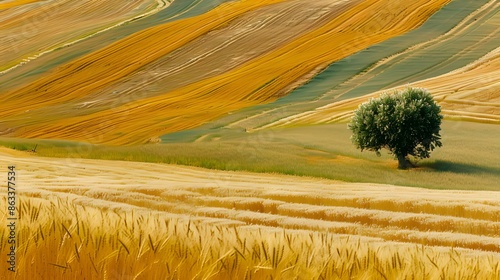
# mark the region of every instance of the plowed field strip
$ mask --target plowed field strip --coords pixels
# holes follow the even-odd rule
[[[103,86],[135,71],[143,65],[150,63],[192,40],[252,9],[264,5],[279,1],[244,1],[237,5],[227,6],[218,15],[215,10],[197,17],[182,20],[151,28],[133,35],[97,52],[67,64],[50,74],[37,81],[11,93],[6,99],[19,104],[24,104],[23,108],[30,108],[30,110],[56,103],[66,102],[75,98],[87,95]],[[28,91],[34,93],[27,96],[23,93]],[[8,113],[13,114],[20,110],[15,109]],[[42,99],[47,101],[43,103],[38,103]],[[50,92],[50,98],[46,95]]]
[[[443,109],[443,113],[448,117],[471,121],[495,123],[500,123],[500,105],[497,93],[500,88],[500,47],[489,54],[472,64],[444,75],[410,84],[410,85],[427,88],[434,96]],[[373,97],[379,96],[383,92],[377,92],[362,97],[345,100],[321,107],[313,111],[304,112],[300,114],[282,119],[264,127],[278,126],[296,124],[309,124],[328,123],[348,120],[352,115],[354,110],[360,104]],[[402,87],[397,87],[388,91],[404,88]]]
[[[135,33],[151,27],[169,22],[202,14],[225,2],[228,2],[232,0],[184,0],[180,1],[171,1],[165,9],[161,9],[157,12],[148,16],[134,19],[127,21],[127,24],[115,26],[105,32],[98,32],[86,37],[82,40],[73,41],[74,44],[67,45],[63,48],[54,49],[52,52],[45,53],[28,63],[22,65],[22,67],[16,67],[5,73],[0,75],[0,91],[5,91],[14,89],[35,81],[46,74],[56,70],[59,67],[78,58],[99,50],[111,44]],[[162,1],[167,4],[167,0]]]
[[[232,22],[228,26],[208,33],[202,36],[138,71],[119,80],[94,94],[67,103],[44,107],[30,113],[32,119],[44,114],[46,121],[59,118],[63,115],[67,117],[79,116],[122,105],[136,100],[153,96],[208,78],[213,77],[237,67],[241,64],[268,52],[277,46],[285,44],[305,33],[318,27],[339,15],[349,7],[344,4],[334,4],[330,1],[324,1],[304,3],[300,1],[290,1],[267,6],[250,12]],[[69,106],[77,110],[67,110]],[[255,46],[256,41],[262,42]],[[318,9],[323,13],[317,13]]]
[[[95,35],[112,29],[127,22],[154,14],[169,5],[159,0],[145,0],[133,2],[118,0],[110,1],[47,1],[37,5],[30,5],[4,11],[0,11],[1,18],[0,23],[0,35],[2,42],[0,49],[0,75],[56,50],[76,43]],[[121,9],[111,8],[119,5]],[[67,27],[61,30],[61,26]]]
[[[7,9],[11,8],[28,4],[35,2],[39,2],[42,0],[9,0],[5,1],[2,1],[7,3],[0,3],[0,10]]]
[[[270,104],[260,106],[224,117],[217,121],[216,127],[233,128],[257,128],[281,119],[285,122],[289,121],[289,116],[305,117],[311,110],[331,103],[332,99],[346,99],[350,97],[368,94],[381,89],[443,74],[474,62],[498,46],[498,25],[494,25],[498,18],[498,1],[478,1],[471,5],[470,1],[455,0],[434,15],[421,27],[404,35],[388,40],[334,63],[307,83],[293,91],[288,95]],[[330,116],[333,121],[344,120],[348,118],[348,114],[342,112]],[[200,129],[199,134],[208,132]],[[482,109],[476,108],[478,112]]]
[[[496,38],[500,29],[492,26],[499,4],[492,1],[470,15],[450,31],[431,40],[413,46],[402,52],[381,60],[374,65],[354,76],[323,95],[325,97],[333,95],[339,96],[343,99],[357,95],[364,89],[372,88],[378,89],[372,85],[388,82],[383,86],[388,88],[397,86],[406,83],[440,75],[464,66],[463,60],[475,61],[470,58],[475,57],[479,58],[498,45]]]
[[[192,215],[205,219],[225,219],[244,224],[330,232],[380,238],[391,241],[400,241],[439,246],[452,246],[500,252],[499,220],[500,194],[496,192],[487,192],[427,190],[384,185],[343,183],[326,180],[318,180],[284,176],[215,171],[194,168],[157,164],[91,160],[54,159],[36,157],[27,154],[13,153],[2,148],[0,155],[1,162],[15,162],[19,171],[19,184],[23,185],[23,194],[45,198],[56,196],[70,199],[80,204],[111,208],[116,207],[125,208],[129,207],[169,213],[173,215]]]
[[[148,98],[112,109],[92,114],[82,117],[72,118],[31,126],[18,130],[16,135],[24,137],[87,139],[88,133],[97,132],[102,136],[101,142],[113,144],[123,144],[145,142],[151,137],[158,136],[170,131],[177,131],[190,128],[240,108],[274,100],[287,85],[320,66],[384,40],[401,34],[415,27],[449,1],[420,1],[411,3],[390,1],[373,1],[362,2],[327,24],[288,44],[222,75],[190,85],[161,96]],[[171,47],[182,45],[212,28],[235,18],[259,5],[249,1],[236,3],[218,19],[211,20],[206,18],[210,13],[200,16],[206,19],[196,18],[175,22],[183,32],[182,36],[176,39],[170,35],[168,39],[177,43],[164,48],[159,40],[177,28],[170,28],[161,33],[155,31],[164,30],[165,26],[152,29],[118,43],[87,58],[92,61],[102,60],[99,65],[83,68],[77,72],[73,71],[81,67],[83,61],[76,62],[57,73],[12,94],[5,104],[5,114],[19,114],[28,108],[32,109],[78,98],[126,75],[146,64],[169,52]],[[138,61],[124,62],[116,52],[126,43],[128,54]],[[40,104],[39,96],[47,90],[52,97],[47,101],[47,94],[43,94],[45,102]],[[394,18],[385,17],[382,12],[387,9],[390,4],[390,12],[394,14]],[[8,103],[15,102],[26,105],[12,110]],[[56,79],[55,74],[65,78],[65,83],[51,83]],[[107,73],[106,79],[99,79],[100,83],[93,82],[103,71]],[[28,90],[36,92],[27,99],[23,93]],[[100,126],[104,123],[109,123],[109,130],[103,130]],[[361,22],[370,22],[370,25],[357,26]],[[143,51],[144,46],[149,48],[146,56]],[[142,39],[149,40],[151,44],[145,44]],[[161,48],[155,52],[150,47]],[[103,60],[111,60],[109,66]],[[78,77],[85,75],[83,80]],[[131,122],[130,116],[135,116]]]

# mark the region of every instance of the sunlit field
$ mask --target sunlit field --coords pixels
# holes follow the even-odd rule
[[[155,77],[155,72],[175,73],[196,62],[220,53],[215,51],[223,49],[226,54],[228,42],[222,43],[216,38],[205,38],[208,32],[236,22],[236,18],[247,12],[282,2],[285,0],[247,0],[225,5],[199,16],[160,25],[144,30],[88,55],[61,66],[39,79],[17,88],[10,89],[8,95],[0,96],[2,107],[0,114],[9,130],[10,136],[76,140],[85,141],[89,134],[100,134],[99,142],[117,145],[154,141],[163,134],[192,128],[239,109],[273,101],[286,94],[286,88],[306,76],[314,74],[331,62],[345,57],[377,43],[415,28],[450,0],[429,1],[423,0],[407,3],[382,0],[350,1],[334,1],[336,6],[325,8],[339,13],[325,18],[325,22],[300,36],[286,39],[287,44],[277,43],[273,50],[261,51],[260,55],[249,61],[244,59],[220,74],[166,90],[147,91],[141,88],[158,79],[169,81],[179,79],[166,74]],[[149,71],[147,81],[135,76],[156,61],[169,60],[173,52],[187,46],[193,40],[216,40],[212,51],[207,43],[205,52],[188,59],[188,63]],[[222,30],[234,40],[245,37],[271,23],[229,27]],[[116,88],[120,84],[132,80],[136,86],[127,83],[126,88]],[[128,98],[134,95],[136,90],[145,94],[138,98]],[[284,21],[285,25],[297,25],[299,21]],[[168,40],[172,43],[164,45],[160,42]],[[190,76],[186,72],[181,79],[186,79]],[[287,17],[292,17],[294,13],[287,12]],[[217,55],[217,61],[226,59]],[[163,112],[161,116],[156,115],[159,111]],[[210,63],[212,69],[218,67]]]
[[[352,183],[285,176],[218,171],[159,164],[121,162],[118,169],[114,161],[49,159],[20,156],[20,152],[1,150],[2,162],[17,161],[22,188],[19,198],[18,254],[20,258],[15,279],[51,278],[56,279],[195,279],[367,279],[455,278],[466,279],[497,279],[500,275],[500,215],[500,195],[496,192],[470,191],[435,191],[386,185]],[[0,249],[4,250],[9,245],[3,237]],[[0,215],[7,216],[3,208]],[[7,232],[3,226],[2,237]]]
[[[105,280],[208,279],[409,279],[500,279],[500,3],[496,0],[139,0],[59,1],[0,0],[0,177],[5,178],[0,196],[0,216],[4,224],[0,227],[1,279]],[[398,170],[398,161],[383,148],[381,155],[356,149],[347,125],[360,104],[378,96],[408,87],[426,88],[444,116],[440,132],[442,145],[424,159],[411,158],[410,170]],[[409,125],[398,130],[380,124],[386,131],[416,136]],[[413,124],[423,127],[425,113],[420,112]]]

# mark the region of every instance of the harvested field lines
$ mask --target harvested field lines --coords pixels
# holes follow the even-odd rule
[[[219,75],[196,82],[164,94],[143,99],[106,110],[96,111],[90,108],[85,115],[68,117],[69,109],[57,105],[82,98],[96,92],[158,59],[191,40],[226,22],[232,21],[246,12],[271,4],[271,2],[247,1],[226,5],[200,16],[147,30],[114,44],[107,48],[70,64],[36,82],[10,93],[8,98],[3,99],[3,115],[9,115],[4,124],[12,123],[16,130],[12,134],[17,136],[87,140],[87,134],[99,131],[102,136],[100,142],[112,144],[124,144],[144,142],[151,138],[168,132],[191,128],[240,108],[271,101],[277,98],[288,85],[321,66],[394,36],[399,35],[417,26],[449,1],[418,1],[409,5],[402,2],[373,0],[355,4],[333,20],[287,44],[249,61],[234,69]],[[182,28],[181,38],[176,39],[168,32]],[[160,42],[167,37],[176,43],[164,47]],[[48,112],[53,112],[59,109],[60,117],[45,118]],[[123,60],[117,52],[127,54],[132,60]],[[24,93],[28,91],[35,92],[28,97]],[[393,17],[387,17],[388,7]],[[367,26],[358,22],[371,22]],[[213,13],[218,13],[219,17],[213,18]],[[100,78],[102,73],[106,73],[106,78]],[[153,34],[160,35],[152,39]],[[13,106],[13,102],[22,106]],[[103,123],[107,129],[103,132]]]
[[[42,0],[9,0],[5,1],[1,1],[7,3],[0,3],[0,10],[11,8],[23,5],[41,1]]]
[[[343,99],[362,95],[374,89],[379,90],[381,85],[385,88],[389,88],[441,75],[465,66],[487,54],[499,46],[500,27],[498,27],[500,3],[496,1],[491,1],[465,18],[462,22],[446,33],[433,39],[413,46],[400,53],[394,55],[382,60],[343,83],[326,95],[332,94]]]
[[[164,1],[154,0],[122,3],[124,1],[83,1],[75,2],[68,1],[48,2],[41,5],[28,5],[0,12],[2,18],[0,25],[3,29],[0,33],[3,43],[0,49],[0,75],[56,50],[72,45],[103,32],[108,31],[116,27],[137,19],[149,16],[168,6]],[[60,29],[67,22],[71,22],[71,28]],[[121,9],[111,9],[115,6],[121,6]],[[96,22],[95,17],[101,19]]]
[[[500,123],[500,96],[497,94],[500,89],[500,48],[497,49],[475,62],[467,66],[443,75],[425,80],[408,84],[412,86],[427,88],[434,95],[436,100],[442,107],[443,113],[447,118],[489,123]],[[383,92],[381,91],[364,96],[335,102],[322,107],[285,118],[267,125],[261,128],[298,124],[310,124],[329,123],[341,121],[347,121],[352,115],[353,111],[359,104],[379,95]],[[387,90],[388,92],[403,88],[402,86]]]
[[[477,1],[472,4],[470,1],[457,0],[450,3],[434,15],[420,27],[401,36],[395,37],[336,62],[302,86],[296,89],[286,96],[272,103],[254,107],[248,110],[235,113],[216,121],[218,127],[238,129],[245,128],[258,128],[282,119],[282,123],[303,113],[307,115],[313,110],[337,101],[364,95],[408,83],[418,84],[419,80],[442,75],[473,63],[494,50],[499,44],[498,13],[499,5],[497,1]],[[481,77],[486,77],[483,84],[491,83],[491,87],[495,88],[494,73],[480,72]],[[341,113],[345,115],[332,116],[332,119],[347,119],[349,113]],[[207,126],[204,131],[200,129],[199,133],[207,133]],[[433,90],[440,90],[433,86]]]
[[[0,91],[16,88],[22,85],[30,83],[36,80],[46,74],[56,70],[59,67],[78,58],[99,50],[115,42],[142,30],[161,24],[201,14],[221,4],[231,0],[185,0],[181,1],[171,1],[168,6],[149,16],[133,20],[128,20],[126,24],[117,26],[105,32],[95,33],[90,36],[85,37],[85,40],[78,40],[73,44],[67,45],[63,48],[54,49],[52,52],[46,53],[42,56],[38,56],[36,60],[32,60],[28,63],[12,69],[6,73],[0,75]],[[24,26],[30,26],[31,22],[27,22]]]
[[[218,75],[230,70],[267,52],[277,45],[281,45],[288,42],[309,30],[318,27],[341,13],[343,7],[327,1],[319,1],[307,5],[308,9],[304,9],[303,3],[299,1],[292,1],[271,5],[248,13],[232,22],[230,26],[226,28],[210,32],[196,39],[166,56],[146,66],[142,69],[101,90],[96,94],[74,101],[75,105],[91,104],[93,110],[107,109],[111,106],[119,106],[136,99],[149,97]],[[70,112],[72,116],[88,112],[84,110]],[[256,46],[252,46],[256,40],[263,42]],[[321,15],[316,15],[317,10],[325,10]],[[291,23],[290,15],[294,15],[293,19],[294,23]],[[120,96],[118,101],[116,95]],[[247,50],[251,48],[251,53]]]

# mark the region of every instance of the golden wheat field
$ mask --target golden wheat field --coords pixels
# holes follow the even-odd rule
[[[500,280],[500,141],[500,3],[496,0],[166,0],[6,0],[0,2],[0,175],[3,179],[0,208],[0,279],[104,279],[180,279],[461,279]],[[426,88],[442,110],[442,145],[429,159],[417,160],[414,168],[399,171],[392,154],[377,156],[353,147],[347,125],[359,105],[383,94],[409,87]]]
[[[444,191],[382,185],[354,183],[279,175],[255,175],[250,173],[215,171],[169,165],[125,162],[101,161],[96,160],[39,158],[31,154],[1,149],[2,169],[7,169],[5,162],[17,162],[20,211],[17,279],[152,279],[426,279],[497,279],[500,275],[500,193],[485,191]],[[1,251],[7,246],[6,239],[2,238]]]

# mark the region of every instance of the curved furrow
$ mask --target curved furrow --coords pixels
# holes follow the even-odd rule
[[[498,96],[495,94],[500,87],[500,48],[498,48],[475,62],[467,66],[437,77],[409,84],[407,85],[427,88],[435,97],[436,100],[442,107],[443,112],[448,118],[491,123],[500,123],[500,106]],[[349,119],[359,104],[366,101],[370,98],[378,96],[384,91],[380,91],[364,96],[335,102],[316,109],[280,119],[280,120],[264,126],[262,128],[282,126],[287,126],[295,124],[315,124],[345,121]],[[398,87],[386,90],[391,91],[403,88],[404,87]]]
[[[30,4],[34,2],[39,2],[42,0],[9,0],[5,1],[2,1],[7,3],[0,3],[0,10],[8,9],[13,8],[19,6]]]
[[[128,102],[152,96],[166,90],[175,89],[187,84],[211,77],[234,68],[240,64],[266,52],[272,47],[289,41],[315,26],[326,17],[334,17],[329,13],[325,13],[312,21],[308,20],[309,14],[302,12],[304,5],[296,1],[273,4],[260,9],[232,22],[228,27],[215,30],[195,40],[153,63],[100,91],[96,94],[75,102],[82,104],[89,104],[93,107],[101,107],[118,106]],[[271,38],[270,33],[284,25],[292,17],[301,19],[301,25],[289,26]],[[328,7],[332,3],[315,2],[313,6]],[[248,46],[256,41],[264,41],[257,46]],[[116,101],[116,95],[118,95],[121,101]],[[252,49],[251,53],[247,49]]]
[[[334,100],[344,99],[354,95],[365,95],[391,85],[404,84],[411,80],[401,80],[402,75],[415,81],[422,77],[432,77],[463,66],[467,60],[472,63],[498,45],[498,28],[494,23],[497,17],[498,3],[494,1],[475,2],[477,10],[466,1],[454,1],[437,13],[420,28],[402,36],[388,40],[335,63],[304,85],[293,91],[288,95],[268,105],[256,106],[250,110],[239,112],[216,121],[213,127],[221,127],[235,129],[247,128],[252,129],[272,126],[274,122],[281,123],[288,123],[296,117],[301,118],[305,115],[314,114],[312,110],[326,106]],[[351,117],[344,110],[333,114],[317,122],[344,121]],[[197,131],[201,135],[211,132],[211,125],[207,125]],[[452,46],[456,52],[446,48],[447,44]],[[466,52],[457,46],[461,46],[470,51]],[[458,40],[468,40],[465,45]],[[218,129],[213,129],[216,134]],[[436,67],[430,67],[437,63]]]
[[[248,1],[236,6],[224,6],[225,10],[219,12],[215,10],[195,18],[186,19],[148,29],[99,51],[64,66],[54,73],[9,94],[2,94],[4,99],[11,100],[18,104],[22,100],[21,104],[25,104],[24,108],[31,110],[47,105],[63,102],[92,93],[92,89],[98,89],[106,84],[132,72],[146,64],[188,42],[225,22],[233,19],[239,15],[260,5],[268,5],[272,2],[263,3],[259,1]],[[165,47],[161,42],[165,42],[167,39],[176,42]],[[46,91],[50,90],[52,96],[48,101]],[[24,95],[26,91],[36,92],[29,96]],[[125,61],[119,54],[132,58]],[[38,99],[43,97],[45,104],[40,103]],[[178,33],[177,30],[183,30],[187,35]],[[203,28],[198,27],[203,22]],[[151,45],[145,44],[146,40]],[[9,115],[13,114],[14,109]]]
[[[485,45],[494,45],[498,46],[499,40],[498,42],[498,37],[500,33],[500,28],[493,28],[490,33],[487,33],[479,38],[475,40],[470,40],[475,42],[471,45],[465,46],[459,51],[442,61],[430,66],[426,69],[414,74],[412,72],[411,78],[414,80],[423,79],[427,77],[435,76],[436,71],[444,72],[448,69],[456,69],[455,65],[459,65],[460,61],[465,57],[474,57],[477,49]],[[406,79],[404,78],[395,81],[387,86],[389,87],[394,87],[403,84]],[[421,59],[422,55],[417,54],[413,56],[415,57],[409,56],[408,59]],[[458,42],[450,42],[449,45],[456,45]],[[500,4],[496,8],[500,7]],[[492,24],[490,23],[484,23],[487,24]],[[469,35],[468,37],[473,37]],[[436,48],[434,45],[434,49]]]
[[[86,134],[99,132],[102,137],[102,141],[111,144],[120,144],[146,142],[169,131],[177,131],[190,128],[240,108],[271,101],[279,97],[281,90],[290,83],[320,66],[376,43],[416,27],[425,17],[431,15],[448,1],[432,2],[431,6],[421,5],[425,2],[408,5],[391,5],[401,11],[393,11],[395,18],[391,19],[382,16],[380,10],[389,5],[387,1],[373,1],[359,3],[326,24],[286,45],[246,63],[239,67],[216,77],[197,82],[160,96],[143,99],[108,110],[92,113],[84,116],[46,122],[39,126],[35,125],[22,127],[22,122],[27,120],[20,115],[26,113],[22,108],[16,108],[17,114],[12,111],[3,111],[11,115],[12,122],[16,123],[17,135],[25,137],[50,137],[80,139],[88,139]],[[66,82],[60,91],[55,90],[62,85],[46,83],[39,91],[49,90],[58,97],[46,102],[45,105],[63,102],[75,97],[84,96],[96,89],[100,89],[104,85],[131,73],[149,62],[142,60],[136,63],[130,62],[125,66],[122,61],[114,61],[122,65],[124,69],[113,67],[114,73],[100,83],[89,83],[90,79],[83,80],[67,77],[64,81],[79,81],[70,87]],[[237,10],[238,15],[257,7],[248,2],[238,2],[229,7]],[[370,25],[363,27],[365,32],[360,32],[356,25],[360,20],[366,21],[365,14],[373,17]],[[93,69],[89,77],[94,77],[98,74],[93,67],[86,67],[74,73],[81,75]],[[33,109],[40,108],[43,104],[31,105],[36,99],[29,98],[23,107]],[[151,59],[157,58],[170,51],[164,49],[147,57]],[[401,21],[398,17],[404,18],[408,14],[413,15],[409,21]],[[13,95],[10,100],[16,99],[26,88]],[[101,53],[115,53],[117,46]],[[104,131],[99,127],[104,124],[111,129]],[[128,120],[131,115],[137,116],[132,123]],[[247,5],[248,9],[237,8],[237,5]],[[205,22],[204,27],[210,30],[211,24]],[[235,17],[223,14],[222,17],[234,19]],[[117,55],[105,57],[116,60]],[[417,17],[414,9],[420,10]],[[198,35],[204,32],[197,29]],[[245,81],[246,85],[242,86],[241,81]],[[196,22],[196,18],[192,18],[192,23]],[[31,118],[36,123],[38,118]],[[359,35],[366,39],[361,41]],[[162,112],[161,115],[152,112]]]
[[[320,16],[311,21],[306,18],[311,14],[300,11],[302,4],[297,1],[280,5],[273,5],[263,12],[251,13],[242,20],[230,25],[227,31],[214,31],[179,49],[168,55],[166,62],[160,61],[147,69],[139,71],[137,75],[127,76],[123,82],[117,82],[118,87],[112,86],[101,91],[97,94],[71,104],[77,109],[91,107],[95,111],[98,106],[107,108],[150,96],[148,90],[144,90],[144,85],[149,85],[160,79],[164,79],[163,84],[153,86],[165,90],[177,87],[178,82],[172,83],[172,79],[177,79],[184,84],[206,78],[204,74],[200,75],[192,73],[206,73],[214,65],[223,70],[220,60],[226,57],[237,56],[241,63],[252,58],[274,46],[299,35],[325,19]],[[275,14],[280,14],[287,20],[291,17],[300,17],[303,23],[293,26],[284,26],[279,35],[269,38],[270,29],[275,29],[280,27],[274,26],[267,28],[258,34],[251,34],[260,30],[264,26],[252,23],[263,18],[266,22],[270,20],[275,21],[281,19]],[[205,49],[210,47],[206,42],[214,41],[225,46],[235,41],[238,36],[230,37],[228,42],[227,37],[234,33],[233,29],[242,29],[246,31],[240,35],[259,35],[238,45],[235,50],[220,49],[221,45],[217,44],[208,53]],[[184,64],[192,65],[198,61],[192,56],[206,57],[218,49],[218,57],[214,57],[206,64],[193,69],[185,69],[182,59],[189,62]],[[328,8],[333,3],[322,1],[326,3],[314,3],[313,7],[327,8],[333,12],[329,13],[324,13],[324,17],[332,18],[338,13],[337,9]],[[42,113],[46,118],[52,114],[61,115],[59,107],[47,107]],[[252,44],[256,40],[260,40],[259,37],[266,42],[253,49],[252,55],[248,55],[248,44]],[[65,110],[64,114],[88,114],[88,110]],[[200,55],[193,54],[193,48],[203,48]],[[238,65],[232,61],[226,70],[233,68]],[[172,70],[179,70],[183,68],[186,70],[177,74]],[[250,29],[245,26],[250,25],[255,25]],[[67,104],[63,104],[61,108],[65,108]],[[211,37],[218,36],[221,40]],[[315,11],[315,8],[310,10]]]
[[[467,31],[478,29],[478,24],[477,20],[480,19],[482,25],[492,16],[492,12],[496,11],[499,4],[495,1],[491,1],[475,11],[446,33],[430,40],[414,45],[403,51],[383,59],[342,83],[337,87],[321,96],[320,98],[324,98],[334,93],[337,96],[341,96],[373,79],[380,80],[376,78],[381,74],[388,71],[393,67],[400,65],[405,65],[405,63],[412,63],[412,60],[420,60],[425,58],[429,63],[423,71],[412,71],[411,78],[415,80],[421,79],[422,76],[433,76],[428,72],[435,72],[436,66],[442,68],[451,63],[450,59],[463,58],[467,50],[473,50],[487,40],[490,41],[492,38],[491,34],[479,38],[479,42],[475,42],[472,46],[469,46],[465,49],[460,49],[458,53],[451,53],[451,57],[447,58],[443,61],[437,61],[437,63],[431,59],[427,59],[425,53],[443,53],[446,51],[439,46],[453,45],[457,43],[453,40],[458,36],[467,36],[470,32]],[[405,83],[405,79],[398,79],[385,86],[389,88]],[[498,34],[498,29],[490,31],[494,34]]]
[[[20,87],[26,84],[33,82],[42,77],[47,73],[53,72],[59,67],[78,58],[99,50],[115,42],[141,31],[151,27],[173,21],[191,17],[204,13],[223,3],[231,0],[184,0],[182,1],[170,1],[169,6],[157,13],[152,15],[134,20],[124,25],[118,26],[107,32],[103,32],[92,36],[75,44],[60,48],[44,55],[31,62],[6,73],[0,76],[0,91],[5,91]],[[29,26],[28,22],[25,26]]]
[[[0,76],[43,56],[62,48],[67,47],[135,20],[157,13],[169,5],[163,1],[156,0],[154,1],[141,1],[120,3],[124,1],[85,1],[76,3],[69,1],[47,2],[42,5],[30,5],[4,11],[5,15],[4,20],[0,21],[0,25],[4,28],[4,32],[0,32],[2,36],[4,48],[0,48],[0,54],[3,59],[0,60]],[[60,30],[60,25],[68,21],[72,24],[71,29]],[[99,22],[95,20],[96,16],[100,18]],[[120,6],[120,9],[110,7]],[[9,17],[12,13],[16,17]]]

